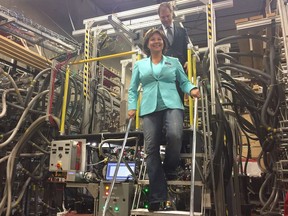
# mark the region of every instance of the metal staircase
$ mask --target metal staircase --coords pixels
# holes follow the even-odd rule
[[[190,152],[181,153],[181,160],[188,165],[189,172],[190,176],[187,178],[181,178],[181,174],[179,174],[179,180],[173,181],[167,181],[167,185],[170,190],[168,197],[170,196],[171,204],[173,210],[168,210],[149,212],[145,203],[148,201],[143,193],[143,189],[150,183],[146,174],[146,170],[145,161],[143,160],[140,170],[137,185],[135,190],[133,202],[130,216],[153,215],[153,216],[164,215],[178,216],[183,215],[205,215],[205,208],[210,207],[211,206],[210,199],[210,195],[207,191],[205,183],[207,168],[209,161],[207,142],[208,139],[207,132],[209,132],[206,127],[207,118],[205,117],[208,106],[205,102],[203,95],[202,87],[200,86],[202,96],[201,105],[201,115],[199,116],[201,119],[202,128],[201,132],[197,132],[197,130],[189,129],[184,129],[183,144],[190,148]],[[187,193],[183,192],[187,205],[183,208],[177,210],[177,199],[182,197],[180,192],[184,187]],[[195,102],[194,117],[193,128],[197,128],[199,118],[197,117],[198,111],[198,102],[196,98]],[[171,191],[172,187],[174,190],[174,195]],[[192,197],[189,195],[193,193]],[[179,194],[176,194],[178,190]]]

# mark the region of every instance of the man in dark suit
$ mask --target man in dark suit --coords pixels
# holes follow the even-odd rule
[[[187,33],[186,29],[183,28],[179,26],[176,26],[173,22],[173,9],[172,5],[168,2],[164,2],[159,5],[158,10],[158,14],[162,24],[159,28],[160,29],[164,32],[168,41],[168,46],[166,52],[164,52],[164,56],[165,55],[178,58],[184,69],[185,70],[187,66],[187,45],[189,42]],[[183,103],[184,103],[184,95],[180,89],[178,82],[177,85],[178,92]]]
[[[164,2],[159,5],[158,10],[158,14],[162,24],[159,28],[164,32],[166,36],[169,43],[168,49],[167,50],[164,54],[168,56],[177,57],[181,63],[183,67],[185,66],[186,68],[187,56],[187,45],[189,42],[187,33],[186,29],[183,28],[179,26],[176,26],[173,22],[173,8],[169,2]],[[172,33],[172,35],[169,34],[170,30]]]

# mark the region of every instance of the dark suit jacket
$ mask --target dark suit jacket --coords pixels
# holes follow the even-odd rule
[[[182,65],[182,67],[187,60],[187,44],[189,43],[188,38],[187,30],[179,26],[176,26],[174,22],[174,33],[173,44],[168,46],[167,52],[163,53],[167,56],[177,57]],[[159,29],[163,31],[162,24],[159,28]]]

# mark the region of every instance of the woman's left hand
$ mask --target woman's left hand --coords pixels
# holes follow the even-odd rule
[[[195,88],[190,91],[190,96],[194,98],[200,98],[201,97],[200,92],[198,88]]]

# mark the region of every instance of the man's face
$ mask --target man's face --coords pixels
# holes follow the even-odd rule
[[[171,26],[173,18],[173,15],[169,9],[165,7],[164,7],[160,9],[159,14],[160,19],[162,24],[166,27],[167,27]]]

